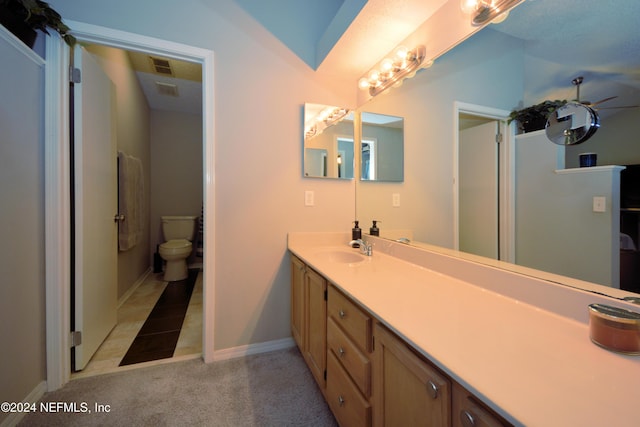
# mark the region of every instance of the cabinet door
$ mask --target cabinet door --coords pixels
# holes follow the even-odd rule
[[[471,393],[455,382],[453,388],[453,398],[452,425],[455,427],[497,427],[510,426],[511,424],[486,408],[475,399]]]
[[[311,269],[307,268],[305,276],[305,285],[306,303],[305,318],[306,322],[305,341],[305,350],[303,354],[312,373],[323,390],[325,386],[325,379],[324,374],[326,367],[326,296],[327,283],[324,278]]]
[[[374,396],[374,426],[447,426],[451,424],[451,388],[450,381],[432,366],[412,352],[405,344],[389,331],[377,323],[374,332],[375,341],[373,386]]]
[[[303,262],[293,255],[291,257],[291,329],[292,335],[302,353],[304,350],[305,346],[304,339],[304,303],[305,299],[304,288],[304,284],[305,266]]]

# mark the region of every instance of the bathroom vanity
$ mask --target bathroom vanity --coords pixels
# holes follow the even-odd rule
[[[331,409],[342,426],[383,425],[483,426],[504,425],[550,426],[585,425],[638,425],[635,411],[636,387],[640,382],[640,357],[621,355],[603,349],[590,342],[587,306],[593,302],[631,308],[628,303],[487,265],[374,237],[365,238],[374,245],[373,255],[369,257],[348,246],[348,233],[290,233],[288,243],[291,254],[292,275],[291,292],[292,334]]]

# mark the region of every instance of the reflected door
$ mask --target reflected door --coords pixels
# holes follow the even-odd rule
[[[499,191],[498,184],[499,180],[498,145],[496,141],[498,130],[498,121],[490,121],[485,123],[470,127],[459,131],[459,247],[461,251],[495,259],[499,259]]]

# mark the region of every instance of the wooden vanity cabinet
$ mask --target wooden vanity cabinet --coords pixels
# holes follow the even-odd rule
[[[292,255],[291,260],[291,326],[292,334],[302,354],[314,377],[323,391],[325,387],[326,355],[326,321],[327,317],[326,302],[327,280],[297,258]]]
[[[481,427],[511,426],[508,422],[482,403],[468,391],[450,378],[389,329],[375,320],[374,316],[347,296],[299,259],[291,255],[291,328],[292,334],[335,417],[341,427],[392,426]]]
[[[452,424],[453,427],[503,427],[511,425],[480,402],[468,391],[459,384],[453,383]]]
[[[328,288],[327,309],[327,358],[328,356],[326,399],[339,424],[344,427],[353,426],[370,426],[372,421],[371,405],[369,400],[371,395],[371,381],[372,319],[366,312],[330,284]]]
[[[326,363],[326,339],[327,303],[326,299],[327,283],[326,279],[311,269],[307,268],[305,279],[306,303],[306,314],[305,347],[304,356],[316,380],[323,390],[326,383],[325,377]]]
[[[304,324],[305,302],[304,281],[306,266],[302,261],[291,254],[291,330],[293,338],[301,352],[304,352]]]
[[[413,352],[408,345],[380,324],[376,324],[374,330],[375,343],[373,385],[374,401],[374,426],[451,426],[451,381],[435,367]]]

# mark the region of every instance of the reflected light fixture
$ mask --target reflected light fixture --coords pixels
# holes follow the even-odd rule
[[[413,77],[424,61],[426,54],[426,48],[421,45],[411,50],[401,46],[396,49],[393,58],[387,58],[382,61],[379,66],[369,71],[368,75],[361,78],[358,84],[361,89],[367,90],[371,96],[375,96],[393,86],[398,86],[402,84],[403,79]],[[433,63],[431,60],[424,64],[429,66]]]
[[[334,107],[324,108],[316,117],[314,124],[305,129],[305,139],[311,138],[323,132],[327,128],[335,124],[343,119],[352,111],[346,108]]]
[[[508,16],[509,10],[524,0],[461,0],[460,6],[463,13],[471,15],[471,24],[474,26],[481,26],[488,22],[498,23],[504,21]]]

